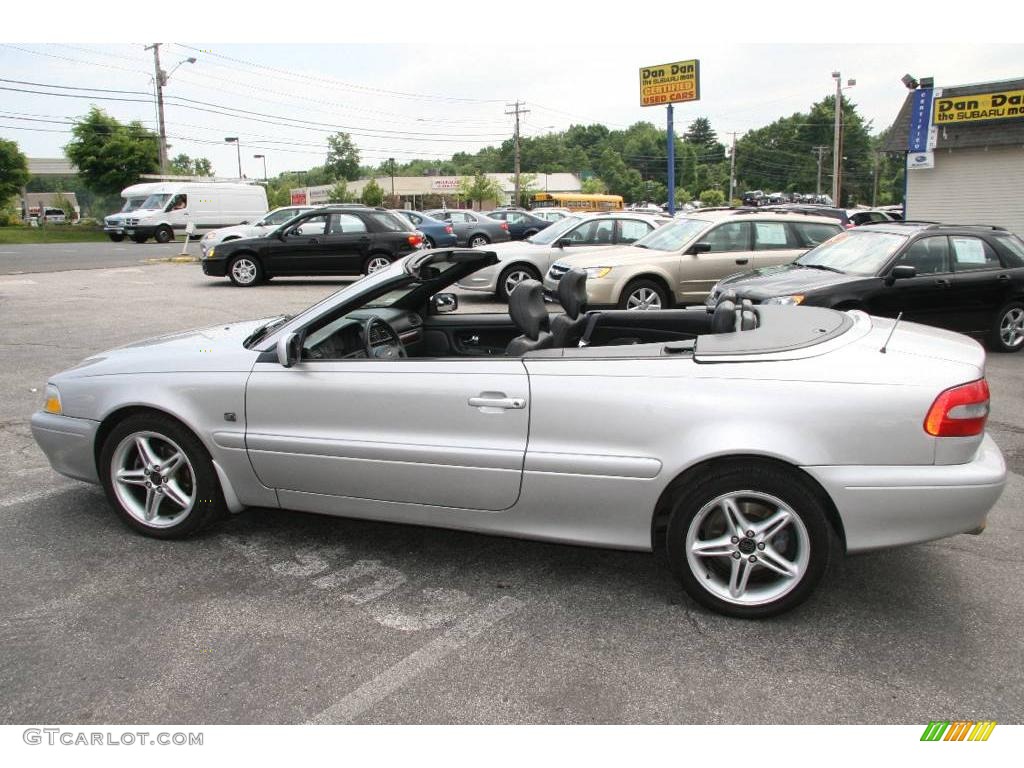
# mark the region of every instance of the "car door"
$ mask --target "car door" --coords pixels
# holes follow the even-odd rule
[[[361,216],[351,213],[335,213],[330,216],[328,232],[324,239],[317,265],[322,274],[339,274],[356,275],[362,273],[372,240],[372,236],[365,221]]]
[[[614,240],[616,244],[623,245],[632,244],[637,240],[653,231],[654,225],[646,221],[634,219],[618,219],[616,223]]]
[[[304,218],[294,223],[280,238],[274,237],[266,239],[267,264],[268,270],[273,274],[291,274],[304,275],[317,274],[324,259],[325,234],[330,229],[330,214],[324,213]]]
[[[706,232],[696,244],[698,253],[691,248],[681,255],[676,293],[678,302],[685,304],[698,304],[704,301],[716,281],[724,277],[750,268],[752,248],[752,234],[750,222],[729,221],[715,226]]]
[[[795,233],[787,222],[777,221],[756,221],[751,223],[753,228],[753,250],[749,267],[756,268],[781,264],[790,263],[806,250],[800,246]]]
[[[527,440],[530,402],[527,374],[521,359],[466,359],[412,358],[392,360],[304,360],[287,369],[275,362],[257,362],[246,388],[246,445],[254,468],[262,483],[278,490],[283,506],[337,514],[363,508],[367,501],[411,506],[416,520],[429,522],[432,508],[497,511],[512,507],[518,499]]]
[[[1004,302],[1009,276],[993,247],[982,238],[968,235],[950,235],[949,240],[952,265],[950,296],[951,309],[954,315],[952,328],[958,331],[976,333],[990,330],[995,314]]]
[[[451,223],[459,245],[465,246],[472,229],[476,222],[467,214],[461,211],[450,211],[448,214],[448,219]]]
[[[871,314],[888,317],[897,317],[902,311],[904,320],[953,329],[958,325],[957,312],[951,308],[950,303],[953,299],[951,290],[952,280],[948,241],[945,235],[920,238],[911,243],[893,262],[886,274],[897,266],[913,266],[916,271],[915,277],[884,282],[876,293],[866,298],[866,309]]]

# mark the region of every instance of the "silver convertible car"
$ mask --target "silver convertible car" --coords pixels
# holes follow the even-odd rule
[[[32,417],[32,432],[57,472],[104,486],[115,511],[135,530],[158,538],[183,538],[228,513],[256,506],[442,527],[567,543],[638,550],[662,548],[689,595],[709,608],[738,617],[762,617],[790,609],[812,593],[834,548],[854,553],[981,530],[1006,481],[1003,457],[984,431],[989,399],[982,347],[957,333],[823,308],[736,304],[726,298],[710,314],[704,308],[650,312],[586,311],[586,274],[572,269],[559,283],[563,313],[550,317],[537,281],[525,281],[512,292],[508,314],[453,314],[458,298],[444,289],[498,260],[493,252],[452,249],[418,252],[345,288],[296,316],[235,323],[157,338],[94,355],[49,380],[44,408]]]

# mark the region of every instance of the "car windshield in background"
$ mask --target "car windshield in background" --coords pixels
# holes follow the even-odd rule
[[[171,198],[172,194],[164,194],[151,194],[144,202],[141,207],[148,210],[151,209],[162,209]]]
[[[139,198],[130,198],[126,200],[120,212],[130,212],[139,209],[147,198]]]
[[[662,251],[672,251],[679,250],[710,226],[711,222],[693,218],[687,218],[674,220],[639,239],[632,245],[639,247]]]
[[[568,216],[552,224],[526,240],[528,242],[539,245],[547,245],[556,241],[560,236],[573,227],[580,221],[580,217],[576,216]]]
[[[876,274],[889,259],[895,251],[907,241],[906,236],[896,234],[865,231],[847,231],[839,234],[799,257],[794,263],[804,266],[821,268],[853,275],[871,276]]]
[[[373,212],[368,215],[386,231],[396,232],[413,231],[414,228],[411,222],[403,216],[387,212]]]

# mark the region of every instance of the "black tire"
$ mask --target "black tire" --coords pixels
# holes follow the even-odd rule
[[[145,535],[161,539],[180,539],[194,534],[225,516],[227,508],[211,457],[205,447],[192,432],[170,417],[155,413],[141,413],[129,417],[115,426],[106,438],[100,452],[99,474],[108,498],[121,518],[128,526]],[[163,497],[151,524],[140,518],[138,507],[134,512],[122,498],[129,498],[144,507],[150,491],[142,486],[118,484],[115,478],[124,457],[138,465],[143,463],[138,448],[128,446],[122,454],[122,444],[132,446],[133,437],[141,433],[147,436],[147,443],[160,459],[167,459],[179,448],[188,460],[173,475],[171,481],[178,492],[191,495],[192,501],[184,516],[175,521],[175,510],[180,515],[184,508],[174,503],[169,491]],[[162,483],[162,487],[169,487],[171,483]]]
[[[165,225],[158,227],[154,234],[154,238],[158,243],[165,244],[174,240],[174,234],[173,230],[170,226]]]
[[[830,555],[831,539],[825,504],[811,484],[796,471],[770,464],[748,460],[720,466],[704,474],[680,479],[668,492],[670,512],[665,542],[670,565],[691,598],[709,609],[728,616],[751,619],[768,617],[788,611],[808,598],[826,571]],[[705,557],[688,558],[687,539],[692,526],[709,526],[699,540],[726,536],[725,521],[722,508],[712,503],[731,493],[749,500],[740,502],[743,514],[754,529],[755,537],[743,537],[722,546],[734,548],[739,552]],[[756,528],[775,512],[774,501],[780,501],[799,519],[768,535],[765,543],[771,553],[782,552],[786,560],[800,563],[797,577],[781,577],[756,559],[768,562]],[[753,592],[734,599],[723,598],[724,593],[731,594],[729,580],[734,568],[748,569]],[[780,593],[774,598],[769,591],[759,598],[757,590],[774,589]],[[774,498],[768,501],[755,498],[754,494]],[[713,510],[705,515],[702,510]]]
[[[514,290],[515,285],[509,286],[508,284],[511,278],[519,273],[525,276],[515,282],[516,285],[526,279],[540,280],[540,274],[534,267],[528,264],[513,264],[503,270],[499,276],[497,284],[496,295],[499,300],[507,301],[512,290]]]
[[[473,248],[483,247],[484,246],[490,244],[491,240],[488,236],[482,233],[474,233],[468,240],[468,247]]]
[[[393,259],[389,254],[383,253],[371,253],[364,262],[362,269],[362,274],[369,274],[373,271],[378,271],[385,268],[392,263]],[[387,265],[380,266],[386,261]]]
[[[112,242],[122,242],[125,237],[123,234],[115,233],[112,232],[107,234]]]
[[[657,295],[658,306],[645,307],[645,309],[665,309],[670,307],[670,303],[667,291],[662,284],[654,280],[645,278],[641,278],[632,281],[624,288],[620,297],[618,304],[618,309],[630,309],[631,297],[644,291],[652,292]]]
[[[232,283],[239,287],[251,287],[263,281],[264,277],[264,272],[260,262],[253,254],[243,253],[232,258],[227,267],[227,274]]]
[[[147,242],[148,236],[136,235],[131,237],[132,241],[136,243],[141,244]]]
[[[989,347],[994,351],[1005,353],[1015,353],[1024,349],[1024,328],[1021,324],[1024,320],[1024,303],[1017,301],[1005,304],[996,313],[989,339]]]
[[[425,235],[423,237],[423,245],[425,249],[431,249],[435,248],[434,242],[429,236]]]

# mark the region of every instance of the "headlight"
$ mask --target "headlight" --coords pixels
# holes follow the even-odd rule
[[[612,267],[591,267],[584,270],[590,279],[603,278],[612,270]]]
[[[211,247],[205,254],[207,258],[213,258],[215,254],[215,247]]]
[[[59,392],[55,386],[51,385],[47,385],[45,393],[45,400],[43,410],[48,413],[62,415],[62,405]]]
[[[806,296],[801,294],[797,294],[795,295],[783,296],[770,298],[762,302],[764,304],[787,305],[797,305],[802,304]]]

